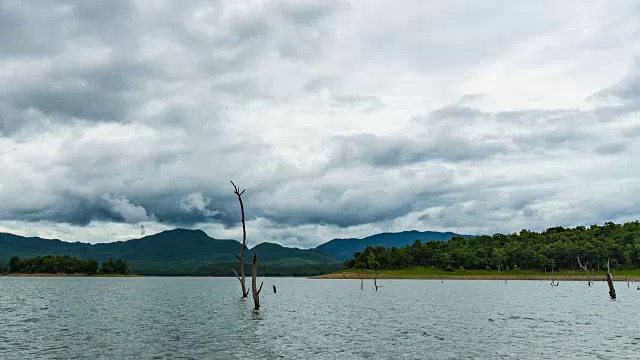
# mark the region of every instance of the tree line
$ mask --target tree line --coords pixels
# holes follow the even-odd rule
[[[31,274],[38,273],[58,274],[56,273],[73,274],[80,273],[93,275],[98,274],[125,274],[129,273],[127,261],[118,259],[109,259],[103,262],[99,265],[97,261],[93,259],[81,259],[66,255],[62,256],[38,256],[31,258],[21,258],[17,256],[11,257],[8,265],[0,265],[0,273],[27,273]]]
[[[378,269],[399,269],[417,266],[428,267],[437,267],[450,271],[461,269],[538,269],[579,269],[578,256],[583,264],[588,263],[589,268],[597,270],[606,269],[608,260],[613,268],[636,269],[640,267],[640,222],[636,221],[623,224],[608,222],[603,225],[579,226],[574,228],[554,227],[539,233],[522,229],[521,233],[486,235],[469,238],[455,237],[446,242],[438,241],[423,242],[416,240],[413,244],[401,248],[369,247],[360,252],[356,252],[353,257],[344,263],[347,268]]]

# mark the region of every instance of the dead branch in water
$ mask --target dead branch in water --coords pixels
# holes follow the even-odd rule
[[[612,299],[616,299],[616,294],[613,281],[613,278],[610,271],[609,260],[608,258],[607,265],[607,271],[608,271],[606,279],[609,287],[609,294],[611,298]]]
[[[556,280],[555,275],[554,269],[555,267],[555,261],[556,260],[552,259],[552,277],[551,286],[554,287],[559,285],[559,282]]]
[[[577,256],[577,258],[578,264],[580,268],[584,269],[587,275],[588,286],[591,286],[591,282],[589,276],[589,272],[586,266],[588,265],[588,262],[585,262],[585,265],[582,265],[581,261],[579,256]]]
[[[380,264],[376,261],[374,253],[370,253],[367,260],[368,263],[370,268],[374,271],[374,282],[375,290],[377,291],[379,287],[382,287],[378,285],[377,284],[377,270]]]
[[[246,280],[243,259],[246,247],[247,247],[246,236],[245,217],[243,204],[241,196],[247,189],[241,191],[231,180],[231,182],[234,188],[234,194],[236,194],[240,204],[241,212],[241,216],[243,231],[243,240],[241,246],[240,255],[235,255],[239,262],[240,272],[240,277],[234,269],[233,271],[236,277],[241,283],[242,298],[246,298],[248,295],[248,289],[246,289]]]
[[[252,266],[252,295],[254,302],[254,309],[259,311],[260,305],[259,295],[263,286],[263,282],[261,282],[259,289],[257,286],[257,280],[258,264],[257,255],[254,251]]]

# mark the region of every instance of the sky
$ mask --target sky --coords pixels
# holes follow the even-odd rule
[[[306,0],[302,1],[0,0],[0,232],[95,243],[123,240],[178,227],[201,229],[216,238],[241,238],[240,211],[230,180],[243,187],[249,246],[266,241],[305,249],[335,238],[362,237],[385,231],[426,230],[480,234],[640,220],[640,4],[636,1],[538,1]]]

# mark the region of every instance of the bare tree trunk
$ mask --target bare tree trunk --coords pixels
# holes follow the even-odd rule
[[[556,281],[554,269],[555,267],[555,262],[552,258],[552,278],[551,285],[552,287],[560,285],[558,281]]]
[[[271,285],[273,286],[273,292],[276,293],[277,293],[277,291],[275,285]]]
[[[240,272],[240,277],[237,273],[234,268],[233,272],[241,284],[242,298],[246,298],[248,295],[248,289],[246,289],[246,280],[243,259],[246,247],[247,247],[246,236],[245,217],[243,204],[241,196],[245,191],[246,189],[241,191],[231,180],[231,182],[234,188],[234,193],[237,195],[241,210],[243,231],[243,239],[239,256],[235,255],[239,262]]]
[[[361,277],[361,290],[363,290],[363,280]]]
[[[591,282],[589,276],[589,272],[586,266],[588,265],[588,261],[587,263],[586,261],[584,267],[581,262],[579,256],[577,256],[577,259],[579,267],[585,270],[587,276],[588,286],[591,286]]]
[[[607,268],[608,272],[607,277],[607,281],[609,288],[609,294],[612,299],[616,299],[616,295],[614,285],[612,276],[610,272],[609,259],[607,262]]]
[[[260,294],[263,285],[262,281],[259,288],[257,286],[257,267],[258,269],[257,263],[258,263],[257,259],[257,255],[254,251],[252,266],[252,295],[254,302],[254,306],[255,310],[259,310],[260,306],[259,294]]]
[[[377,284],[377,277],[374,272],[374,282],[375,290],[378,291],[379,286]]]

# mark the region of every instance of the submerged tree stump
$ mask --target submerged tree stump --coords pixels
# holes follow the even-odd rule
[[[257,274],[258,270],[257,262],[258,264],[257,255],[254,251],[252,266],[252,295],[254,302],[254,309],[259,311],[260,305],[259,295],[263,285],[262,281],[259,288],[257,286]]]
[[[616,294],[615,290],[612,276],[610,271],[609,260],[607,262],[607,269],[608,271],[606,279],[609,287],[609,294],[611,298],[612,299],[616,299]]]
[[[613,282],[612,276],[609,272],[609,274],[607,274],[607,281],[609,288],[609,294],[612,299],[616,299],[616,294]]]

